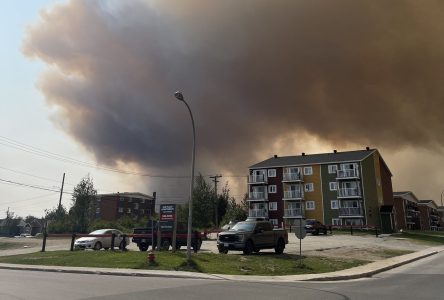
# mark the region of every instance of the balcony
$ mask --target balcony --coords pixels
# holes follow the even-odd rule
[[[305,194],[301,191],[284,191],[283,201],[284,200],[299,200],[303,199],[304,195]]]
[[[302,208],[296,209],[298,208],[292,208],[288,209],[285,209],[284,212],[284,218],[303,218],[304,216],[304,212]]]
[[[250,192],[247,201],[266,201],[268,198],[268,194],[265,192]]]
[[[339,189],[338,190],[338,198],[360,198],[361,196],[361,192],[360,188],[341,188]]]
[[[263,175],[249,175],[248,180],[248,184],[266,184],[267,182],[267,178],[266,176],[262,174]]]
[[[340,169],[338,170],[337,171],[337,179],[352,179],[359,178],[359,171],[356,169]]]
[[[283,173],[283,182],[299,182],[303,180],[303,177],[301,173]]]
[[[339,211],[339,216],[349,216],[347,217],[353,216],[357,216],[361,217],[364,216],[362,207],[353,208],[345,207],[341,207]]]
[[[268,212],[264,209],[250,209],[249,212],[249,217],[260,217],[267,218],[268,216]]]

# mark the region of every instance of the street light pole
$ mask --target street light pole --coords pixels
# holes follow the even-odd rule
[[[195,158],[195,140],[196,142],[195,133],[195,127],[194,120],[191,109],[188,104],[185,100],[182,93],[178,91],[174,93],[175,98],[184,103],[187,107],[190,114],[192,124],[193,134],[193,141],[192,156],[191,179],[190,188],[189,211],[188,221],[187,240],[187,261],[191,263],[191,242],[192,220],[192,213],[194,181]]]

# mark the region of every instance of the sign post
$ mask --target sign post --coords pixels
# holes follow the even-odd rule
[[[305,220],[304,220],[301,218],[296,220],[297,226],[296,224],[295,233],[296,237],[298,238],[300,242],[299,245],[300,251],[299,258],[299,267],[303,266],[302,265],[302,250],[301,243],[302,239],[304,239],[306,235]]]
[[[160,231],[163,232],[173,232],[172,239],[172,248],[174,252],[176,248],[176,233],[177,229],[176,214],[176,205],[174,204],[161,204],[160,207]]]

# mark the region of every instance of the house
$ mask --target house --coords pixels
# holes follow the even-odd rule
[[[151,218],[155,212],[156,192],[151,196],[141,193],[136,192],[132,193],[126,192],[124,193],[102,194],[96,195],[94,206],[94,219],[100,219],[110,221],[114,221],[124,216],[128,216],[135,219],[139,219],[145,217]]]
[[[440,230],[441,225],[439,212],[438,211],[438,207],[434,201],[432,200],[419,200],[418,203],[418,207],[420,212],[421,226],[421,230]]]
[[[363,150],[339,152],[335,150],[330,153],[317,154],[279,157],[277,155],[249,167],[248,188],[249,217],[263,218],[268,219],[276,226],[289,226],[294,225],[296,220],[301,218],[310,219],[316,219],[326,224],[337,225],[370,225],[382,227],[384,231],[391,232],[394,228],[394,216],[392,184],[391,179],[392,175],[378,150],[368,148]]]
[[[418,205],[419,200],[412,191],[402,191],[393,193],[394,201],[394,205],[396,212],[396,218],[395,216],[396,223],[396,227],[395,225],[397,231],[402,230],[420,230],[421,226],[420,213]]]

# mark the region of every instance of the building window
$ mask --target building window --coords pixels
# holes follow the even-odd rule
[[[331,174],[336,174],[337,172],[338,166],[336,165],[328,165],[328,173]]]
[[[123,213],[123,207],[119,207],[118,210],[119,213]]]
[[[101,198],[99,197],[97,198],[96,199],[97,202],[101,202]]]
[[[331,209],[339,209],[338,202],[338,200],[331,200]]]
[[[128,202],[132,202],[132,198],[130,197],[128,200]]]
[[[276,193],[277,191],[277,186],[275,185],[269,185],[268,188],[268,193]]]
[[[97,207],[96,210],[96,214],[100,214],[100,207]]]
[[[315,208],[315,202],[313,201],[306,201],[306,210],[314,210]]]
[[[268,177],[276,177],[276,169],[269,169],[268,172]]]
[[[123,202],[124,200],[124,198],[122,196],[119,200],[121,201],[119,202]]]
[[[304,175],[312,175],[313,173],[312,167],[311,166],[309,167],[304,167]]]
[[[306,183],[305,182],[304,187],[305,192],[313,192],[314,190],[314,184],[312,183]]]
[[[336,191],[338,188],[338,183],[336,182],[329,182],[330,191]]]
[[[333,218],[332,221],[332,225],[335,226],[341,226],[342,224],[342,223],[341,219],[335,218]]]
[[[140,209],[139,212],[139,214],[143,215],[145,213],[144,209]]]
[[[131,213],[131,208],[127,208],[127,213]]]
[[[143,205],[145,203],[145,199],[142,199],[141,202]]]
[[[269,211],[277,211],[277,202],[269,202]]]
[[[271,219],[269,220],[272,225],[274,226],[278,226],[278,219]]]
[[[134,203],[134,209],[139,209],[139,203]]]

